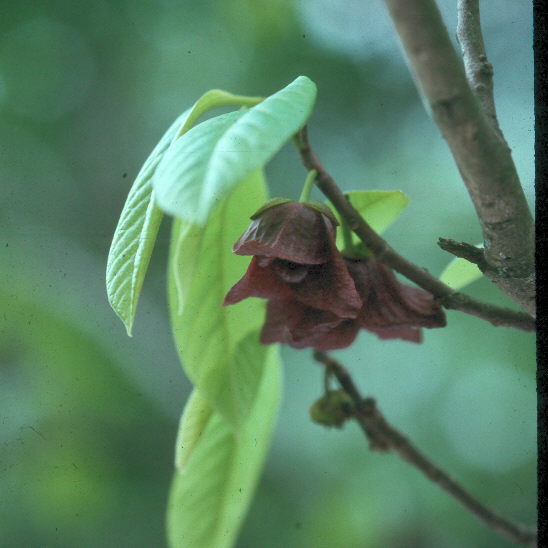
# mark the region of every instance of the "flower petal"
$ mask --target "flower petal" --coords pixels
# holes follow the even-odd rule
[[[273,299],[268,301],[265,322],[262,329],[260,337],[260,342],[264,344],[277,343],[275,342],[290,343],[291,337],[289,327],[298,323],[301,319],[305,312],[305,306],[289,298],[287,299]]]
[[[341,318],[356,318],[362,306],[362,301],[342,256],[336,247],[334,237],[328,237],[329,259],[325,264],[311,266],[306,277],[303,282],[292,286],[295,298],[310,307],[332,312]]]
[[[302,282],[308,273],[310,266],[279,259],[274,259],[271,267],[278,276],[280,278],[287,283],[294,284]]]
[[[341,321],[337,326],[322,332],[310,335],[308,338],[304,338],[296,341],[288,343],[295,348],[299,348],[311,347],[316,349],[325,351],[345,348],[351,345],[354,341],[360,328],[359,323],[355,320],[350,319]]]
[[[391,270],[374,259],[362,260],[346,259],[346,263],[363,301],[363,306],[360,316],[361,326],[367,329],[384,328],[400,326],[431,327],[442,327],[446,325],[445,315],[441,307],[431,294],[421,289],[408,286],[399,282]]]
[[[273,299],[268,302],[266,319],[261,334],[261,343],[266,344],[278,342],[288,344],[297,349],[312,347],[321,350],[330,350],[344,348],[350,345],[354,341],[360,326],[356,320],[343,320],[328,312],[310,308],[294,300],[282,299]]]
[[[241,255],[259,255],[267,257],[274,257],[301,264],[321,264],[327,261],[331,255],[327,242],[330,237],[334,238],[335,228],[329,219],[319,212],[309,208],[298,202],[289,202],[268,209],[252,222],[246,231],[235,244],[233,248],[234,252]]]
[[[259,266],[259,261],[257,257],[253,257],[247,270],[243,277],[229,290],[223,302],[223,306],[227,305],[234,304],[248,297],[277,298],[287,298],[291,297],[291,291],[288,285],[278,278],[272,269],[268,267],[264,268]]]
[[[411,342],[418,343],[422,343],[422,330],[418,328],[406,326],[401,326],[399,327],[371,328],[367,328],[367,330],[375,334],[381,339],[399,339]]]

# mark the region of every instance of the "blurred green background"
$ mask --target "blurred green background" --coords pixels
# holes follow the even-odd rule
[[[435,245],[438,235],[476,243],[482,238],[472,207],[443,140],[424,111],[381,1],[293,0],[165,0],[9,2],[1,1],[0,37],[1,247],[0,320],[0,545],[32,547],[164,546],[164,517],[178,419],[190,387],[179,366],[167,323],[165,269],[170,220],[164,222],[143,292],[132,340],[107,305],[103,276],[111,237],[131,183],[145,158],[172,120],[208,88],[221,88],[240,94],[267,95],[304,73],[316,82],[320,93],[310,126],[310,138],[328,169],[345,189],[401,189],[412,199],[409,208],[385,235],[398,250],[437,275],[450,258]],[[376,398],[387,418],[480,498],[506,516],[532,524],[536,518],[534,336],[488,324],[456,312],[448,312],[449,328],[426,332],[424,345],[380,341],[365,331],[353,347],[335,354],[350,368],[363,392]],[[321,372],[307,351],[284,349],[285,397],[266,469],[237,546],[242,547],[511,547],[394,455],[370,453],[359,429],[352,423],[339,432],[310,423],[307,408],[321,394]],[[532,5],[528,2],[493,0],[481,2],[488,54],[494,66],[499,117],[530,200],[533,190]],[[268,167],[272,195],[297,197],[305,174],[293,149],[287,146]],[[468,288],[471,295],[502,305],[510,304],[484,279]],[[452,37],[456,21],[454,0],[440,3]]]

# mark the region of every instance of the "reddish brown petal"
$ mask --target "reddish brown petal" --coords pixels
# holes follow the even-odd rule
[[[411,342],[418,343],[422,343],[422,330],[419,328],[403,326],[398,327],[374,328],[367,328],[367,330],[377,335],[381,339],[400,339]]]
[[[303,312],[297,321],[288,324],[289,329],[292,341],[297,342],[317,334],[319,335],[325,333],[341,324],[344,320],[330,312],[316,309],[309,307],[295,301],[302,308]]]
[[[257,257],[253,257],[247,270],[243,277],[229,290],[222,304],[227,305],[234,304],[248,297],[277,298],[291,297],[291,292],[288,285],[278,278],[270,267],[262,268],[259,266]]]
[[[329,249],[329,260],[321,265],[311,266],[305,279],[299,284],[292,285],[292,290],[295,298],[310,307],[332,312],[341,318],[356,318],[363,304],[357,291],[353,280],[349,273],[344,260],[337,249],[334,238],[329,237],[328,241]]]
[[[284,342],[288,343],[294,339],[303,338],[336,325],[342,321],[331,313],[310,308],[291,298],[287,299],[272,299],[268,301],[266,318],[261,338],[261,342],[265,343],[278,342]]]
[[[289,327],[298,323],[305,313],[306,307],[288,297],[287,299],[273,299],[268,301],[265,322],[262,329],[260,339],[261,343],[268,344],[277,342],[288,343],[291,338],[289,331]]]
[[[302,282],[308,273],[310,266],[279,259],[274,259],[271,267],[274,272],[284,281],[291,284],[294,284]]]
[[[445,315],[441,307],[434,299],[432,295],[420,289],[411,287],[399,282],[389,268],[373,259],[363,260],[355,260],[347,259],[346,263],[363,301],[363,306],[360,316],[361,325],[367,329],[382,328],[398,326],[441,327],[445,326]]]
[[[246,231],[235,244],[233,248],[234,252],[241,255],[259,255],[267,257],[274,257],[301,264],[320,264],[326,262],[330,255],[329,249],[326,243],[330,235],[334,239],[335,227],[324,215],[297,202],[289,202],[268,209],[252,222]]]
[[[295,348],[299,348],[311,347],[316,349],[325,351],[345,348],[351,345],[354,341],[358,333],[360,327],[357,321],[352,319],[341,321],[336,327],[329,329],[324,332],[320,332],[299,340],[288,343]]]
[[[329,312],[313,309],[293,300],[279,299],[273,299],[268,302],[266,319],[261,334],[261,343],[266,344],[278,342],[288,344],[297,349],[310,347],[322,350],[331,350],[348,347],[354,340],[359,330],[359,324],[354,320],[342,320]]]

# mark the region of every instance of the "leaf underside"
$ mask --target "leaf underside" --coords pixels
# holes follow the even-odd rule
[[[167,519],[168,540],[171,548],[223,548],[233,546],[238,532],[252,498],[267,452],[279,402],[281,386],[281,370],[275,347],[270,346],[262,380],[255,402],[247,420],[236,433],[218,412],[212,411],[192,452],[188,457],[182,472],[177,470],[173,480],[168,506]]]
[[[255,170],[263,167],[306,121],[310,115],[316,97],[316,85],[303,75],[289,85],[248,110],[234,112],[211,119],[196,126],[178,140],[160,164],[154,186],[159,206],[165,211],[177,217],[202,225],[207,221],[208,216],[218,202],[237,184]]]
[[[237,96],[221,90],[210,90],[200,97],[193,106],[177,118],[163,136],[143,165],[132,186],[120,217],[112,242],[107,263],[106,283],[109,302],[116,313],[124,323],[130,337],[135,316],[136,308],[163,214],[156,204],[153,195],[153,181],[156,176],[158,166],[166,153],[181,136],[189,130],[199,117],[212,108],[222,105],[237,105],[252,99],[255,103],[259,98],[249,98]]]
[[[129,336],[131,335],[138,299],[155,242],[163,213],[155,204],[152,198],[152,180],[161,159],[171,144],[180,127],[189,116],[191,108],[175,120],[151,153],[138,174],[130,190],[114,234],[107,261],[106,282],[108,299],[113,309],[125,325]]]
[[[247,227],[249,215],[266,199],[266,187],[261,172],[255,172],[237,187],[215,209],[205,227],[178,220],[174,221],[169,269],[169,300],[172,326],[177,349],[185,371],[204,398],[234,426],[243,422],[252,405],[261,374],[261,364],[266,348],[258,342],[258,333],[264,320],[264,302],[257,299],[248,299],[236,305],[224,307],[221,304],[227,291],[244,274],[250,259],[236,255],[230,250],[233,244]]]

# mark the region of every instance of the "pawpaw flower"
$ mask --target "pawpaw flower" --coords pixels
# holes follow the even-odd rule
[[[361,300],[342,256],[336,247],[335,240],[337,222],[330,209],[320,202],[295,202],[278,198],[267,203],[252,216],[252,223],[235,244],[233,250],[236,254],[253,256],[246,273],[229,291],[222,305],[234,304],[248,297],[257,297],[287,301],[319,311],[332,313],[336,318],[357,318],[362,305]]]
[[[392,271],[387,267],[373,258],[365,259],[345,258],[344,260],[362,302],[360,312],[356,318],[342,318],[331,312],[318,310],[300,303],[285,299],[271,299],[268,304],[266,320],[261,333],[261,341],[265,344],[280,342],[299,348],[311,347],[320,350],[332,350],[348,347],[355,339],[360,329],[368,330],[382,339],[400,339],[417,343],[422,341],[422,328],[444,327],[446,323],[444,311],[430,293],[399,282]]]

